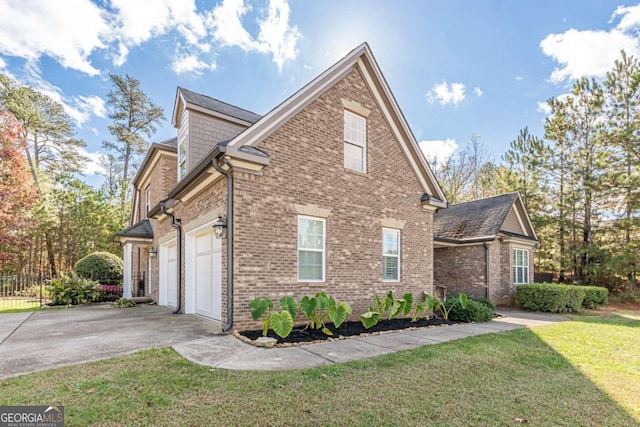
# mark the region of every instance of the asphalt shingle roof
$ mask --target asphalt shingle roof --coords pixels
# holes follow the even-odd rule
[[[121,237],[134,237],[149,238],[153,238],[153,231],[149,219],[145,219],[131,226],[124,230],[117,233],[116,236]]]
[[[193,92],[181,87],[179,89],[187,103],[194,104],[204,108],[224,114],[253,124],[259,120],[262,116],[252,112],[199,93]]]
[[[452,239],[466,239],[497,235],[517,197],[517,192],[497,196],[454,205],[439,211],[434,216],[434,237]]]

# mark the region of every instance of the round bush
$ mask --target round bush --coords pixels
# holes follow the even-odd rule
[[[478,323],[482,322],[486,322],[490,320],[494,317],[494,310],[490,308],[483,302],[472,299],[469,299],[466,308],[462,308],[457,298],[455,299],[448,299],[445,303],[446,306],[453,306],[449,314],[449,320],[464,322],[474,322]]]
[[[105,252],[95,252],[88,255],[77,262],[74,268],[74,272],[81,277],[97,281],[101,284],[108,285],[117,285],[122,283],[123,277],[123,261],[117,256],[113,254]]]

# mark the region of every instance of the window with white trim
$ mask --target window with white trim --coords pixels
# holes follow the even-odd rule
[[[146,189],[145,190],[145,216],[149,217],[148,216],[149,210],[150,212],[151,200],[150,202],[151,196],[150,185],[147,185]]]
[[[180,140],[178,144],[178,179],[181,179],[186,173],[186,165],[187,137],[186,133]]]
[[[383,258],[382,269],[383,281],[388,282],[396,282],[400,280],[400,230],[394,229],[383,228],[382,241],[382,254]]]
[[[366,172],[366,119],[348,111],[344,111],[344,166],[345,168],[361,172]]]
[[[323,282],[325,274],[325,249],[326,227],[326,220],[321,218],[302,216],[298,216],[298,281],[303,282]]]
[[[529,250],[525,249],[521,249],[515,248],[513,251],[513,257],[512,261],[513,269],[513,280],[514,284],[525,284],[529,283]]]

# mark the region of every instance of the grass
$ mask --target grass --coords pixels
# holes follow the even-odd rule
[[[121,358],[58,369],[0,381],[0,405],[65,404],[66,425],[280,425],[487,426],[517,425],[516,418],[526,419],[531,426],[640,426],[640,319],[631,315],[602,314],[574,316],[572,321],[542,327],[485,335],[349,363],[299,371],[261,372],[228,371],[195,365],[183,359],[171,349],[154,349]]]
[[[40,303],[39,299],[35,298],[16,298],[4,299],[0,298],[0,313],[9,312],[27,311],[31,311],[36,310],[40,308]]]

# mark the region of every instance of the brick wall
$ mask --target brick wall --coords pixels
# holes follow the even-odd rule
[[[262,142],[259,147],[271,155],[270,164],[261,176],[237,172],[234,202],[235,236],[234,297],[235,325],[239,329],[258,326],[250,317],[248,302],[257,297],[268,296],[276,300],[282,295],[293,295],[296,299],[325,290],[340,301],[348,301],[354,309],[354,318],[374,303],[373,296],[393,290],[396,296],[408,291],[418,295],[433,289],[433,213],[421,208],[420,199],[423,192],[418,180],[358,70],[354,69],[342,80],[292,118]],[[297,279],[297,210],[295,205],[314,205],[331,211],[326,220],[326,279],[324,283],[300,283]],[[360,104],[371,112],[367,120],[367,174],[346,171],[343,166],[343,98]],[[382,224],[383,219],[394,219],[405,222],[401,234],[401,281],[397,283],[382,282]]]
[[[200,218],[213,212],[225,215],[226,211],[226,183],[224,179],[220,179],[185,203],[178,201],[174,208],[174,216],[180,220],[183,228],[182,239],[182,263],[181,267],[183,282],[181,297],[181,310],[184,311],[185,301],[185,291],[186,283],[184,283],[185,271],[185,236],[191,226]],[[161,244],[177,236],[177,231],[171,224],[170,217],[160,221],[156,219],[151,219],[154,232],[154,244],[156,248]],[[222,306],[223,314],[226,313],[226,238],[222,242]],[[158,299],[159,277],[159,257],[152,261],[152,292],[154,299]]]
[[[436,285],[442,286],[446,287],[448,296],[455,296],[462,292],[466,293],[469,297],[486,297],[485,272],[485,250],[482,244],[481,245],[468,246],[437,248],[434,249],[434,281]]]

